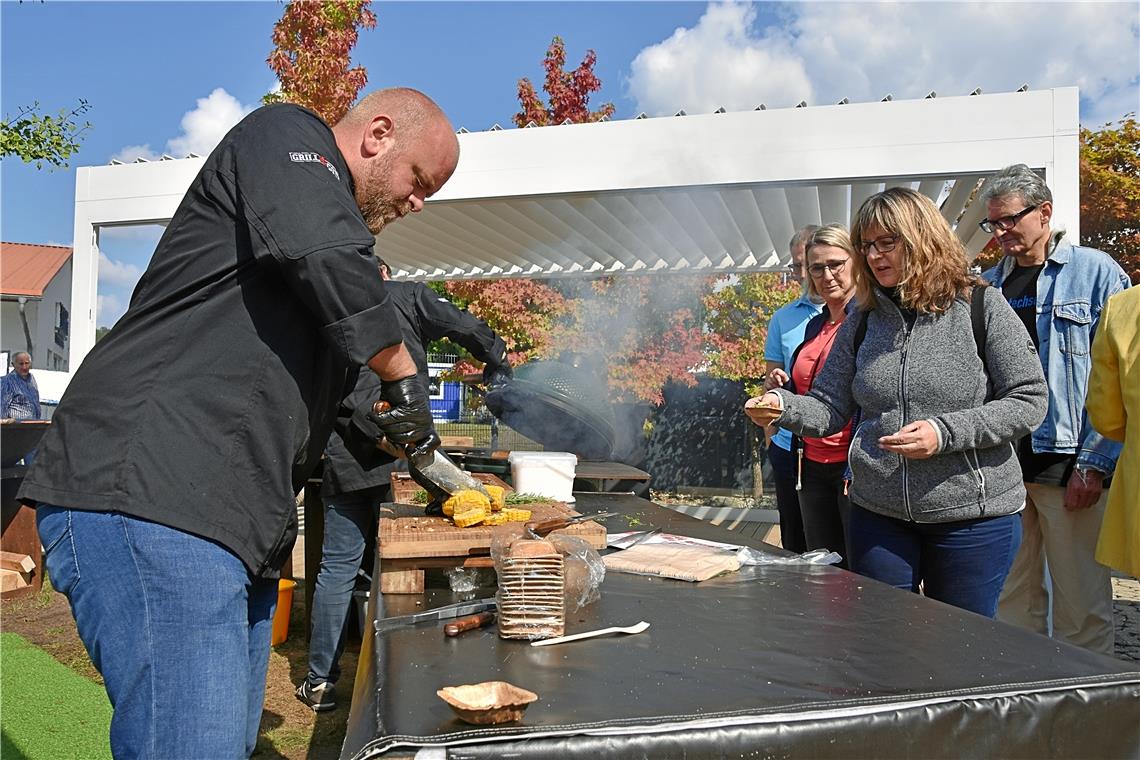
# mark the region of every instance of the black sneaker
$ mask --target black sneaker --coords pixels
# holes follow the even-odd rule
[[[336,708],[336,699],[333,684],[329,682],[323,682],[314,686],[307,679],[296,689],[295,694],[298,699],[317,712],[332,710]]]

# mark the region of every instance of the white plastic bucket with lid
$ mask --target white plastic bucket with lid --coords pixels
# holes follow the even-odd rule
[[[571,452],[548,452],[514,451],[507,456],[512,472],[513,485],[516,492],[541,495],[565,503],[571,503],[575,501],[572,491],[577,461],[577,457]]]

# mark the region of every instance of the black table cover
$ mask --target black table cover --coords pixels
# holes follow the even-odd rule
[[[408,753],[421,746],[445,746],[451,758],[684,757],[1114,757],[1140,757],[1140,673],[1134,664],[1094,654],[830,567],[772,564],[697,584],[616,573],[606,574],[601,600],[567,619],[566,633],[650,621],[648,632],[534,648],[524,641],[499,639],[493,626],[452,639],[443,636],[441,623],[402,628],[365,638],[342,758]],[[462,724],[435,692],[439,687],[503,679],[540,695],[519,723],[491,727]],[[759,547],[765,546],[628,495],[579,495],[579,511],[621,511],[607,522],[611,532],[648,527]],[[419,596],[384,597],[385,613],[392,616],[445,604],[459,598],[442,589]]]

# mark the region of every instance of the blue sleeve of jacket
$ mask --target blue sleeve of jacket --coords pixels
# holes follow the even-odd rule
[[[15,395],[14,385],[10,380],[10,375],[4,375],[0,380],[0,395],[2,397],[0,417],[7,419],[11,417],[10,409],[12,401]]]

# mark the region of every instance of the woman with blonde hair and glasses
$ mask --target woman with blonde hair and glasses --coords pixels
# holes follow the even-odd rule
[[[807,293],[813,300],[824,303],[823,311],[807,323],[804,341],[796,348],[790,363],[790,373],[778,368],[767,374],[764,390],[782,387],[796,393],[807,393],[826,362],[828,354],[847,315],[847,307],[854,294],[854,286],[852,261],[856,255],[847,231],[842,225],[833,224],[814,230],[805,241],[805,262],[808,275]],[[807,550],[825,548],[838,552],[843,558],[842,567],[849,567],[846,536],[849,508],[844,477],[847,466],[847,451],[850,440],[850,423],[837,433],[823,438],[795,437],[793,446],[796,462],[796,487],[803,523]]]
[[[906,188],[893,188],[872,196],[861,206],[852,225],[857,312],[844,321],[825,365],[806,396],[776,389],[748,402],[746,412],[759,424],[771,421],[800,435],[827,436],[843,428],[858,410],[862,418],[853,432],[849,451],[851,511],[849,533],[852,570],[912,592],[922,587],[927,596],[991,617],[1020,540],[1025,491],[1012,443],[1039,425],[1047,410],[1047,391],[1039,360],[1023,324],[999,292],[985,286],[969,272],[965,250],[935,205],[927,197]]]

